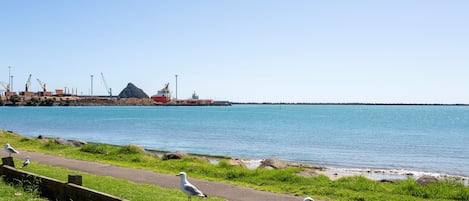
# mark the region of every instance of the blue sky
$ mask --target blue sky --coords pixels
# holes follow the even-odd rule
[[[343,102],[396,103],[469,103],[469,11],[469,0],[395,0],[369,1],[323,0],[230,0],[144,1],[94,0],[72,1],[47,0],[41,1],[0,1],[0,81],[8,82],[8,66],[11,66],[14,91],[22,91],[30,73],[33,77],[31,89],[35,91],[40,89],[37,78],[45,82],[50,90],[64,87],[78,89],[78,94],[90,94],[90,75],[94,75],[93,94],[107,94],[100,75],[102,71],[109,86],[117,95],[130,81],[151,96],[168,81],[175,96],[175,74],[178,74],[178,98],[188,98],[194,90],[203,98],[247,102]]]

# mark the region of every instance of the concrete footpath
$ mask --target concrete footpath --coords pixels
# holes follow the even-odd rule
[[[138,183],[151,184],[166,188],[179,189],[179,177],[174,175],[158,173],[146,170],[122,167],[115,166],[96,162],[79,160],[35,152],[20,151],[20,155],[14,154],[12,156],[18,159],[23,160],[26,156],[30,156],[31,161],[80,171],[102,176],[109,176],[129,180]],[[250,188],[242,187],[225,183],[209,181],[192,178],[188,175],[188,180],[195,185],[199,187],[205,194],[226,199],[230,201],[303,201],[303,197],[268,192],[256,190]],[[2,157],[9,155],[2,148],[1,153]],[[16,164],[17,167],[22,164]]]

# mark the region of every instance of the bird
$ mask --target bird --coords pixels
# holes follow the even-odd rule
[[[191,200],[191,196],[197,196],[203,198],[207,198],[208,196],[203,193],[195,186],[188,182],[186,173],[184,172],[181,172],[175,176],[180,176],[180,184],[181,190],[187,194],[188,195],[188,199],[189,201]]]
[[[11,157],[11,154],[14,153],[19,154],[19,152],[12,147],[11,147],[9,143],[8,142],[5,146],[5,150],[9,153],[9,157]]]
[[[315,200],[310,197],[306,197],[306,199],[305,197],[303,201],[313,201]]]
[[[23,165],[19,168],[22,168],[28,166],[30,163],[30,158],[31,157],[27,156],[24,162],[23,161]]]

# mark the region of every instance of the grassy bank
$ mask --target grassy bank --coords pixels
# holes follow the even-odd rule
[[[153,200],[168,201],[187,200],[187,196],[182,191],[175,189],[165,189],[154,185],[144,184],[137,184],[127,180],[104,176],[99,176],[78,171],[42,164],[32,162],[32,164],[23,170],[63,181],[67,181],[68,175],[75,174],[81,175],[83,179],[83,186],[89,188],[102,192],[103,192],[133,201],[155,201]],[[225,199],[211,197],[206,200],[209,201],[221,201]],[[15,163],[19,164],[23,161],[16,160]]]
[[[32,139],[6,132],[0,138],[2,144],[8,142],[19,149],[24,150],[43,152],[78,159],[96,161],[112,164],[174,174],[180,171],[184,171],[194,177],[217,181],[222,181],[269,191],[301,195],[307,195],[317,198],[341,201],[346,200],[366,201],[373,200],[436,200],[469,200],[469,188],[457,181],[442,181],[435,184],[419,185],[413,180],[406,180],[393,183],[383,183],[372,181],[360,176],[343,178],[332,182],[328,177],[321,175],[308,178],[296,175],[304,168],[290,168],[275,170],[266,170],[262,169],[250,170],[231,166],[225,160],[216,165],[213,165],[193,157],[187,157],[181,160],[162,160],[150,154],[145,153],[137,147],[129,145],[120,147],[103,144],[88,144],[81,148],[59,145],[51,141],[41,141],[37,139]]]

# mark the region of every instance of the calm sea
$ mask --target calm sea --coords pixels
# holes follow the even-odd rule
[[[118,107],[0,107],[0,128],[17,132],[27,136],[36,137],[40,134],[47,136],[123,145],[128,144],[138,144],[150,149],[173,151],[180,150],[184,152],[218,155],[226,155],[244,158],[257,159],[276,157],[289,161],[323,166],[353,168],[402,169],[469,176],[469,107],[447,106],[366,106],[302,105],[236,105],[229,107],[144,107],[140,106]]]

